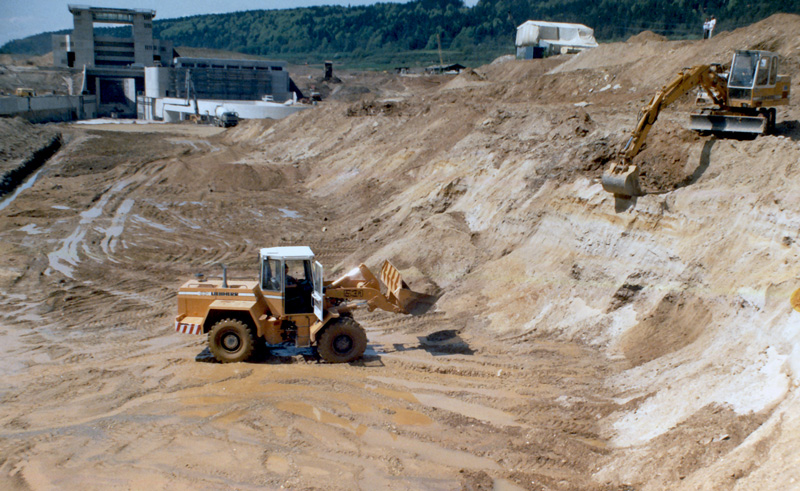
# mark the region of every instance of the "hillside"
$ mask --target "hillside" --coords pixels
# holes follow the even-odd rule
[[[422,66],[438,63],[437,34],[440,38],[446,61],[475,66],[487,63],[499,55],[513,52],[516,26],[529,19],[582,23],[594,28],[596,38],[601,41],[624,39],[648,29],[674,39],[700,38],[703,20],[714,13],[718,18],[717,32],[727,31],[765,18],[777,12],[800,13],[800,0],[761,0],[742,6],[740,2],[721,3],[711,0],[701,0],[693,3],[652,0],[630,0],[594,2],[513,0],[481,0],[473,7],[466,7],[461,0],[416,0],[405,3],[381,3],[365,6],[328,6],[273,10],[258,10],[154,20],[154,35],[158,38],[170,40],[177,46],[218,49],[284,59],[297,63],[317,63],[329,58],[354,67],[391,68],[398,66]],[[51,32],[7,43],[0,49],[0,53],[45,54],[51,50]],[[129,27],[101,28],[104,35],[128,36]]]
[[[249,121],[228,130],[190,125],[61,125],[68,141],[29,188],[0,210],[0,337],[5,343],[0,391],[0,488],[25,489],[81,487],[182,488],[649,490],[792,489],[800,482],[800,314],[790,307],[789,295],[800,286],[800,194],[793,173],[800,161],[800,16],[781,14],[705,41],[665,41],[651,35],[570,56],[486,65],[458,76],[343,78],[345,85],[372,82],[371,95],[358,101],[330,100],[282,121]],[[347,365],[320,364],[275,355],[244,364],[204,363],[205,338],[173,332],[177,286],[200,271],[217,277],[224,262],[232,276],[254,278],[259,247],[310,244],[330,279],[363,262],[373,268],[390,258],[411,286],[439,297],[434,310],[418,317],[362,312],[357,316],[371,340],[365,360]],[[780,52],[785,72],[792,74],[793,103],[779,109],[776,134],[747,140],[699,136],[685,129],[690,95],[662,113],[640,160],[650,194],[622,207],[600,187],[602,169],[624,143],[642,104],[680,68],[702,61],[728,62],[734,49],[768,48]]]

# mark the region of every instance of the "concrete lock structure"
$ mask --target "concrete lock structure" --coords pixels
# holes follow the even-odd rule
[[[32,94],[0,98],[0,116],[21,116],[35,122],[72,120],[106,116],[171,122],[189,119],[207,121],[222,110],[229,122],[232,117],[250,119],[280,119],[309,106],[295,103],[304,96],[290,79],[286,62],[279,61],[180,57],[170,42],[153,39],[153,20],[157,11],[148,9],[128,9],[69,5],[68,9],[73,16],[74,28],[70,35],[53,35],[54,66],[66,68],[83,69],[79,96],[36,97]],[[130,24],[132,37],[124,38],[96,35],[94,24]]]
[[[172,42],[153,39],[153,19],[157,11],[145,9],[125,9],[69,5],[68,9],[72,13],[74,27],[71,35],[53,35],[54,65],[65,67],[122,66],[157,66],[163,63],[168,66],[173,56]],[[132,35],[129,39],[107,36],[96,36],[93,25],[98,23],[131,25]]]

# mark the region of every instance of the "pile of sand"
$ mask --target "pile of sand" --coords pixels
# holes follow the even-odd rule
[[[666,41],[669,39],[667,37],[660,35],[648,30],[646,30],[630,37],[625,41],[628,43],[642,43],[655,41],[656,42]]]

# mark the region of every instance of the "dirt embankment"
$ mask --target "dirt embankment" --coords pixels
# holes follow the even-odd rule
[[[0,118],[0,173],[0,198],[11,192],[27,177],[47,161],[61,147],[61,134],[53,129],[37,127],[28,123],[20,118]]]
[[[369,90],[384,97],[325,103],[280,122],[247,122],[218,134],[185,131],[181,126],[104,131],[64,127],[74,138],[44,169],[37,182],[0,212],[0,336],[6,347],[0,391],[0,484],[15,488],[145,486],[331,489],[734,489],[792,488],[798,476],[800,316],[787,303],[800,271],[800,196],[792,179],[800,158],[800,116],[796,104],[780,109],[778,134],[747,141],[698,137],[683,129],[686,105],[663,112],[642,157],[647,185],[664,193],[644,196],[622,211],[600,186],[599,175],[632,130],[638,107],[689,60],[729,59],[733,47],[775,46],[790,72],[797,64],[798,16],[777,16],[745,29],[702,42],[618,43],[570,57],[492,65],[455,77],[396,77]],[[196,361],[205,340],[172,332],[176,286],[195,273],[218,274],[224,262],[233,276],[253,277],[260,246],[310,244],[331,278],[363,261],[372,266],[389,257],[413,287],[441,295],[434,311],[417,318],[365,312],[358,317],[371,339],[366,359],[351,365],[321,365],[273,356],[249,364],[221,365]]]

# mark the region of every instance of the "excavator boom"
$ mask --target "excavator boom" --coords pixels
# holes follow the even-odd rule
[[[770,132],[774,128],[776,117],[776,106],[788,104],[791,78],[787,75],[778,75],[778,54],[766,51],[735,51],[729,76],[722,75],[720,65],[698,65],[683,70],[668,84],[658,91],[642,110],[636,127],[615,161],[609,167],[602,177],[602,188],[618,197],[627,198],[644,194],[639,183],[639,167],[632,161],[641,150],[649,132],[659,115],[660,111],[697,86],[701,86],[707,95],[711,106],[691,115],[690,128],[696,131],[757,135]]]
[[[643,194],[638,182],[639,169],[633,162],[633,158],[639,153],[643,146],[650,130],[655,123],[662,109],[675,101],[683,95],[699,85],[704,87],[716,104],[725,106],[727,92],[725,82],[717,73],[717,65],[697,65],[679,72],[678,76],[656,93],[646,106],[644,106],[637,124],[626,144],[620,153],[618,158],[604,174],[602,178],[602,185],[605,190],[619,196],[638,196]]]

